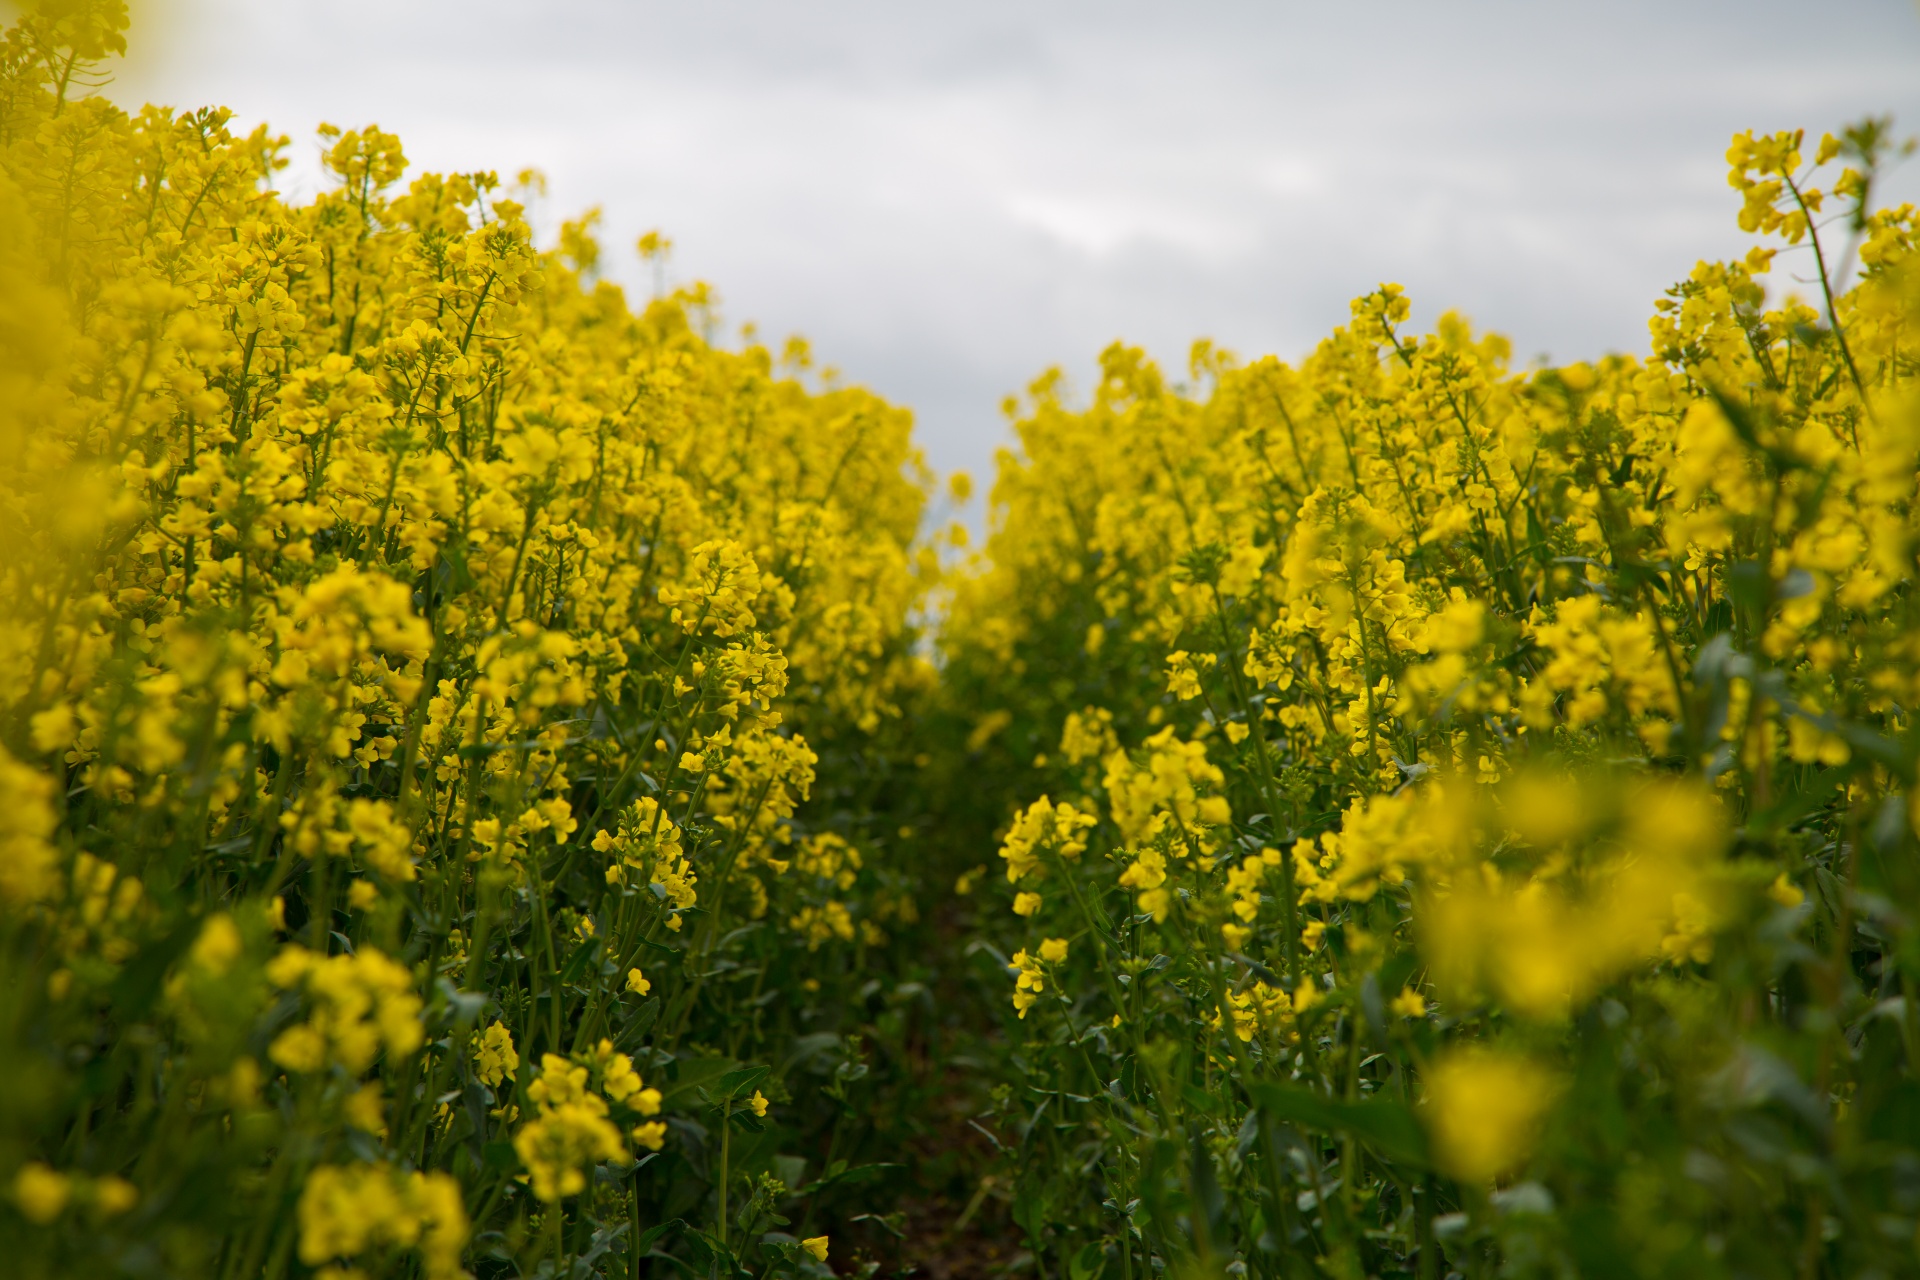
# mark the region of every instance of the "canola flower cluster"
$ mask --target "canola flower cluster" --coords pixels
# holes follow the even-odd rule
[[[537,249],[526,216],[538,175],[409,173],[400,139],[375,128],[320,130],[328,188],[303,205],[272,190],[289,141],[263,127],[238,135],[224,109],[123,111],[93,92],[128,25],[119,0],[44,0],[0,36],[0,649],[0,1061],[12,1103],[0,1123],[0,1198],[31,1230],[12,1274],[381,1275],[568,1271],[583,1256],[637,1275],[643,1252],[733,1258],[765,1274],[827,1274],[827,1238],[769,1235],[779,1204],[734,1198],[846,1108],[813,1100],[768,1110],[857,1055],[848,984],[916,912],[890,845],[907,835],[836,797],[860,785],[831,761],[884,755],[932,675],[911,623],[937,562],[917,538],[931,483],[902,410],[809,371],[806,347],[716,346],[713,298],[694,287],[634,309],[601,270],[591,215]],[[730,1074],[757,1060],[785,1064],[736,1089]],[[811,1069],[785,1049],[805,1033]]]
[[[1422,336],[1394,284],[1353,301],[1350,321],[1296,365],[1195,345],[1186,383],[1173,383],[1136,348],[1110,347],[1088,403],[1076,407],[1055,370],[1010,405],[1019,447],[1001,455],[986,546],[950,586],[945,678],[978,789],[1017,798],[991,814],[1007,891],[979,928],[1004,956],[1014,1044],[996,1111],[1016,1219],[1035,1253],[1074,1275],[1712,1275],[1905,1275],[1920,1256],[1920,1201],[1888,1179],[1920,1155],[1907,1115],[1918,1075],[1920,624],[1913,607],[1920,533],[1920,209],[1873,205],[1875,178],[1904,148],[1874,120],[1813,144],[1798,133],[1737,136],[1726,154],[1742,227],[1762,239],[1741,261],[1702,264],[1654,304],[1648,355],[1516,371],[1508,343],[1449,313]]]

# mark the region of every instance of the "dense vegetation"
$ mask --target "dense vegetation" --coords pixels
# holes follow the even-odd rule
[[[0,46],[0,1010],[0,1248],[28,1276],[816,1276],[909,1268],[1106,1280],[1154,1276],[1888,1276],[1920,1272],[1920,791],[1917,469],[1920,465],[1920,212],[1872,204],[1893,139],[1874,121],[1824,139],[1741,135],[1727,155],[1752,253],[1698,269],[1656,304],[1648,356],[1514,372],[1506,343],[1451,315],[1420,336],[1391,285],[1297,366],[1196,345],[1185,385],[1117,346],[1083,408],[1051,373],[1032,387],[992,491],[990,537],[969,560],[923,534],[937,491],[902,410],[810,374],[805,346],[722,348],[703,289],[632,306],[604,279],[590,218],[537,249],[514,192],[489,173],[408,176],[400,141],[374,128],[323,131],[332,189],[300,206],[272,191],[286,139],[232,133],[222,110],[123,112],[88,90],[123,40],[116,0],[36,4]],[[1764,287],[1782,251],[1807,295]]]

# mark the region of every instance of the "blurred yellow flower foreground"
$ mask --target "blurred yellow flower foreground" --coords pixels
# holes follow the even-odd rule
[[[936,1258],[948,1273],[1060,1276],[1890,1276],[1920,1272],[1920,888],[1916,466],[1920,464],[1920,213],[1874,206],[1875,180],[1903,150],[1879,121],[1824,138],[1740,135],[1727,155],[1742,228],[1768,239],[1737,263],[1704,263],[1655,304],[1649,356],[1514,373],[1507,344],[1450,314],[1422,336],[1390,284],[1297,366],[1197,345],[1183,384],[1117,345],[1083,406],[1049,373],[1014,407],[1019,448],[1002,455],[985,547],[922,530],[934,485],[900,409],[810,373],[806,347],[722,349],[704,288],[633,307],[601,271],[591,215],[536,249],[512,187],[490,173],[415,175],[391,134],[323,127],[328,190],[301,206],[272,191],[287,139],[230,132],[224,110],[123,112],[92,93],[127,24],[119,0],[39,0],[0,42],[0,1077],[0,1240],[10,1276],[872,1276]]]

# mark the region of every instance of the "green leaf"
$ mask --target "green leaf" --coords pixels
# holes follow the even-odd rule
[[[439,562],[435,566],[435,586],[442,595],[459,594],[472,590],[476,583],[467,563],[464,549],[455,541],[450,541],[440,548]]]
[[[1069,1269],[1070,1280],[1097,1280],[1104,1269],[1107,1261],[1107,1254],[1104,1246],[1099,1243],[1088,1243],[1075,1253],[1070,1262]]]
[[[620,1029],[616,1045],[624,1051],[637,1048],[655,1023],[662,1008],[662,1002],[660,996],[649,996],[634,1012]]]
[[[565,986],[573,984],[583,975],[600,946],[600,938],[590,938],[583,941],[570,957],[558,980],[560,985]]]
[[[684,1233],[695,1269],[710,1276],[729,1277],[738,1274],[741,1269],[737,1259],[730,1248],[708,1233],[688,1227]]]
[[[681,1219],[675,1218],[660,1223],[650,1228],[639,1237],[636,1247],[637,1253],[644,1255],[654,1244],[671,1231],[684,1225]]]
[[[663,1087],[663,1106],[668,1109],[685,1108],[706,1091],[706,1087],[716,1083],[716,1078],[737,1067],[737,1060],[717,1055],[709,1057],[692,1057],[678,1060],[674,1065],[672,1081]]]
[[[1325,1099],[1299,1086],[1270,1082],[1249,1084],[1246,1089],[1257,1105],[1273,1118],[1307,1129],[1358,1137],[1394,1163],[1421,1170],[1429,1166],[1429,1158],[1425,1132],[1410,1109],[1397,1101],[1376,1098],[1353,1101]]]
[[[747,1096],[770,1076],[770,1067],[765,1065],[741,1067],[724,1073],[712,1088],[712,1098],[717,1103]]]
[[[904,1169],[905,1165],[883,1162],[859,1166],[845,1167],[845,1161],[835,1161],[833,1167],[817,1182],[798,1190],[796,1194],[814,1194],[834,1186],[855,1185],[869,1180],[885,1172]]]
[[[907,1238],[898,1224],[904,1215],[897,1213],[884,1216],[870,1213],[862,1213],[852,1217],[849,1222],[871,1222],[903,1242]]]

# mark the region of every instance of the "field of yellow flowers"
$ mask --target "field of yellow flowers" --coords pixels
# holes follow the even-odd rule
[[[700,287],[631,307],[584,219],[543,250],[495,173],[414,175],[395,136],[324,127],[329,190],[300,206],[272,190],[287,140],[213,110],[124,112],[90,91],[125,44],[118,0],[42,0],[0,42],[0,1244],[6,1275],[245,1278],[1033,1276],[1040,1280],[1182,1277],[1895,1277],[1920,1270],[1920,620],[1920,209],[1875,209],[1874,179],[1904,148],[1875,120],[1824,138],[1740,135],[1727,154],[1750,254],[1700,267],[1655,304],[1649,355],[1515,372],[1506,342],[1450,315],[1422,336],[1390,284],[1295,366],[1196,345],[1184,383],[1116,345],[1086,406],[1068,403],[1057,372],[1032,385],[992,490],[990,536],[970,559],[925,529],[938,486],[897,406],[808,377],[805,347],[723,349]],[[1776,254],[1807,284],[1768,289]]]

